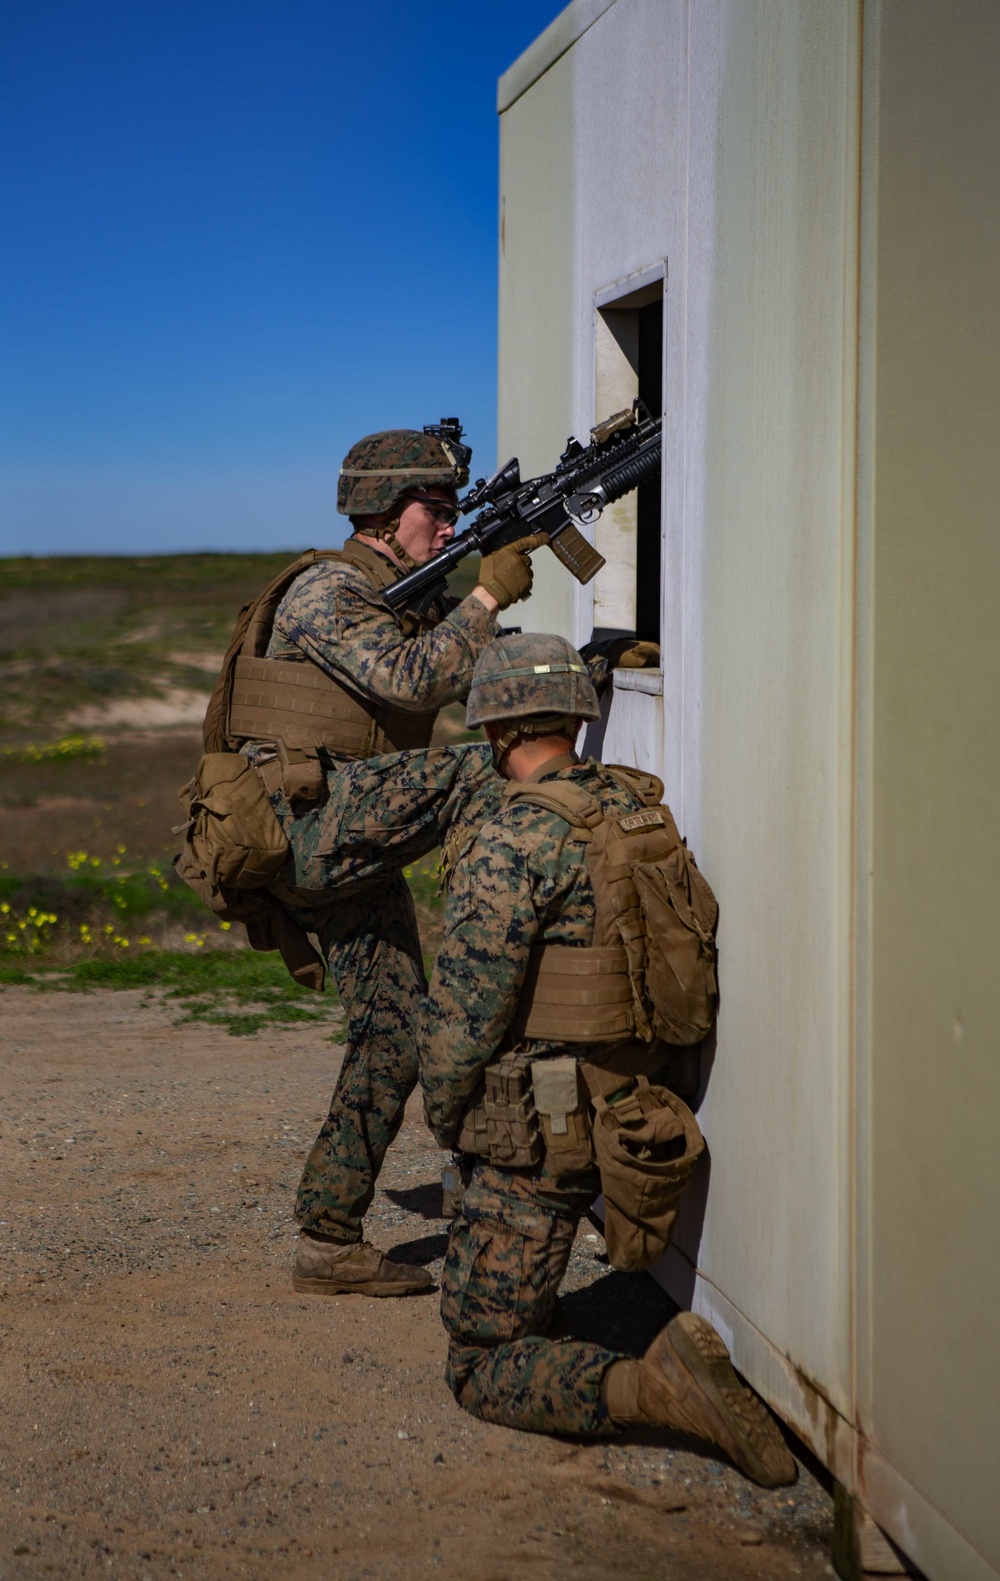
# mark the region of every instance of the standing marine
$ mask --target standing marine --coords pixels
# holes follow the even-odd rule
[[[353,532],[340,551],[311,551],[286,569],[242,612],[206,718],[205,747],[191,810],[211,822],[212,796],[226,795],[221,813],[240,812],[234,778],[248,762],[258,797],[262,780],[278,826],[280,869],[251,901],[261,920],[247,922],[252,944],[279,948],[301,982],[324,970],[309,939],[317,941],[347,1017],[346,1053],[329,1112],[305,1164],[294,1211],[301,1230],[292,1275],[297,1292],[392,1296],[431,1288],[426,1269],[393,1261],[363,1238],[363,1222],[384,1157],[417,1079],[416,1012],[426,985],[414,909],[402,868],[433,848],[464,819],[479,822],[496,803],[499,785],[487,747],[430,747],[432,729],[441,706],[466,697],[478,654],[497,635],[496,614],[531,591],[530,549],[545,540],[531,537],[483,559],[479,583],[468,597],[396,613],[380,594],[410,569],[429,562],[454,535],[458,489],[467,484],[470,452],[454,419],[433,428],[375,432],[352,446],[341,469],[336,508],[350,518]],[[217,856],[190,852],[188,862],[207,897],[221,870]],[[244,895],[224,891],[230,915],[240,916]],[[209,902],[222,912],[217,889]]]
[[[572,748],[582,721],[598,717],[597,699],[581,656],[561,637],[508,635],[486,648],[477,661],[467,707],[469,723],[484,724],[505,788],[500,807],[478,831],[456,830],[446,852],[450,875],[443,943],[421,1015],[421,1075],[427,1119],[439,1144],[475,1160],[451,1231],[442,1280],[442,1315],[449,1339],[447,1380],[459,1404],[479,1418],[522,1430],[601,1437],[641,1424],[680,1429],[719,1445],[750,1478],[767,1487],[795,1480],[796,1465],[765,1407],[737,1378],[724,1343],[705,1318],[683,1311],[666,1325],[640,1360],[592,1344],[546,1337],[580,1217],[603,1190],[609,1255],[618,1268],[648,1267],[666,1247],[679,1200],[704,1143],[691,1111],[657,1079],[674,1044],[703,1037],[714,1011],[714,900],[661,801],[662,785],[648,776],[578,760]]]

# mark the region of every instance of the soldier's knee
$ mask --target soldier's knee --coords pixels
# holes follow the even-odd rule
[[[445,1380],[457,1403],[465,1409],[475,1414],[475,1391],[471,1387],[476,1369],[482,1354],[477,1348],[459,1345],[453,1339],[449,1345],[445,1374]]]

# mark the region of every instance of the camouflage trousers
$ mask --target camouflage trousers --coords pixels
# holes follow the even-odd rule
[[[477,1165],[451,1230],[442,1279],[441,1314],[450,1339],[446,1379],[457,1401],[473,1415],[497,1424],[529,1431],[607,1437],[616,1431],[601,1400],[601,1379],[619,1354],[585,1342],[546,1339],[579,1220],[600,1189],[596,1174],[590,1172],[561,1187],[527,1172],[506,1171],[487,1164]]]
[[[471,834],[498,806],[503,783],[495,773],[489,748],[477,744],[393,754],[336,768],[329,773],[326,800],[297,813],[278,791],[270,797],[290,843],[290,858],[273,890],[294,919],[318,938],[347,1017],[346,1053],[327,1117],[307,1160],[297,1194],[296,1217],[300,1225],[348,1241],[358,1241],[384,1157],[401,1124],[405,1104],[417,1081],[416,1014],[426,983],[413,903],[401,869],[468,825]]]

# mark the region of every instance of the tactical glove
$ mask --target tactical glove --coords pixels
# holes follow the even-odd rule
[[[660,661],[660,649],[657,643],[628,636],[627,637],[599,639],[583,646],[580,651],[587,665],[591,681],[600,696],[611,683],[613,670],[618,668],[629,669],[656,667]]]
[[[529,551],[548,543],[548,534],[538,533],[526,537],[483,557],[477,586],[481,586],[496,599],[501,610],[528,596],[532,589],[533,573]]]
[[[660,651],[659,644],[648,640],[630,640],[613,658],[613,667],[623,669],[657,667],[660,661]]]

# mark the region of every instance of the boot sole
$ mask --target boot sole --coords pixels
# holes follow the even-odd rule
[[[719,1440],[747,1476],[766,1489],[793,1483],[797,1477],[797,1465],[764,1405],[741,1382],[734,1371],[727,1347],[709,1323],[695,1314],[683,1311],[669,1324],[666,1332],[673,1350],[687,1372],[692,1376],[726,1430]],[[744,1411],[753,1417],[753,1427],[758,1437],[768,1441],[763,1451],[759,1449],[727,1401],[709,1367],[724,1364],[727,1371],[726,1385],[740,1395]]]
[[[340,1283],[331,1279],[311,1279],[292,1273],[292,1287],[296,1292],[329,1296],[357,1294],[378,1298],[386,1298],[433,1291],[433,1282],[394,1281],[388,1284],[377,1281],[369,1281],[357,1283]]]

